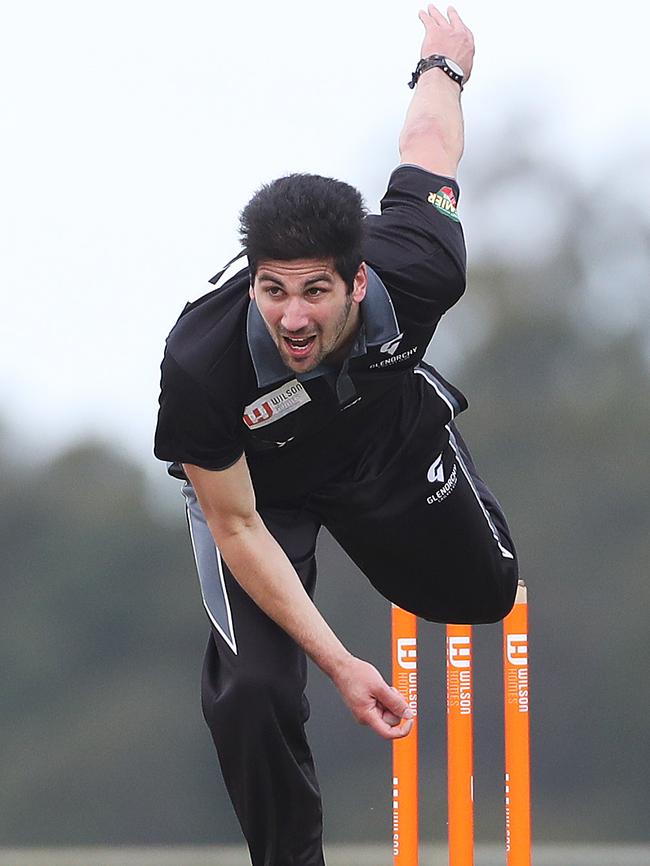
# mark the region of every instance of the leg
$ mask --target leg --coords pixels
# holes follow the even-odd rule
[[[185,485],[184,492],[188,505],[188,517],[205,606],[212,623],[202,676],[202,699],[204,715],[216,747],[224,779],[251,853],[252,866],[324,866],[322,847],[322,818],[320,793],[304,728],[309,715],[309,705],[304,693],[307,677],[306,656],[286,633],[270,620],[240,587],[220,558],[191,487]],[[313,595],[316,573],[314,550],[319,524],[305,512],[268,509],[261,513],[267,526],[289,556],[309,593]]]
[[[376,476],[354,484],[334,486],[317,499],[325,525],[381,594],[393,602],[425,619],[442,622],[481,623],[497,621],[506,615],[514,602],[518,575],[516,557],[504,515],[496,500],[478,475],[464,443],[453,424],[449,424],[442,435],[423,437],[416,432],[405,448]]]

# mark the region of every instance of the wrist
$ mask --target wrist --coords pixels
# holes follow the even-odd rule
[[[434,90],[438,93],[447,95],[456,101],[460,100],[462,90],[457,83],[450,78],[438,67],[433,67],[424,71],[419,78],[417,86],[419,89]]]
[[[328,661],[327,667],[322,668],[324,672],[328,675],[336,687],[340,688],[341,683],[348,678],[348,671],[350,664],[356,660],[356,657],[341,645],[341,651],[332,656]]]
[[[416,66],[408,85],[412,90],[416,85],[420,78],[424,73],[434,69],[438,69],[452,82],[459,87],[462,92],[466,76],[464,70],[452,59],[440,54],[430,54],[432,55],[422,57]]]

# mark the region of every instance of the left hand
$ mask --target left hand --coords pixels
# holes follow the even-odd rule
[[[405,737],[412,729],[414,716],[413,712],[400,692],[386,683],[374,666],[353,656],[349,656],[345,663],[341,664],[332,678],[349,709],[360,724],[368,726],[384,739],[395,739]]]
[[[474,40],[471,31],[467,28],[454,8],[450,6],[447,11],[448,18],[443,15],[432,3],[425,11],[419,11],[419,17],[426,29],[421,51],[422,58],[435,54],[443,55],[453,60],[464,70],[464,83],[469,79],[473,65],[474,51]]]

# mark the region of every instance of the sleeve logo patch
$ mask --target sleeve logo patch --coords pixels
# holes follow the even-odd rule
[[[245,407],[243,417],[244,423],[250,428],[261,428],[280,419],[289,413],[298,409],[303,405],[311,400],[303,386],[298,380],[294,379],[276,389],[264,395]]]
[[[454,221],[460,222],[457,212],[457,205],[455,196],[451,187],[445,186],[440,189],[437,193],[430,192],[427,201],[431,204],[440,212]]]

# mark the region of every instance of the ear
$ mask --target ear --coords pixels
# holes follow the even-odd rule
[[[365,297],[368,281],[368,277],[367,268],[365,262],[362,262],[354,278],[352,295],[352,299],[359,304]]]
[[[254,288],[253,283],[250,283],[249,288],[249,296],[251,300],[254,300],[255,298]]]

